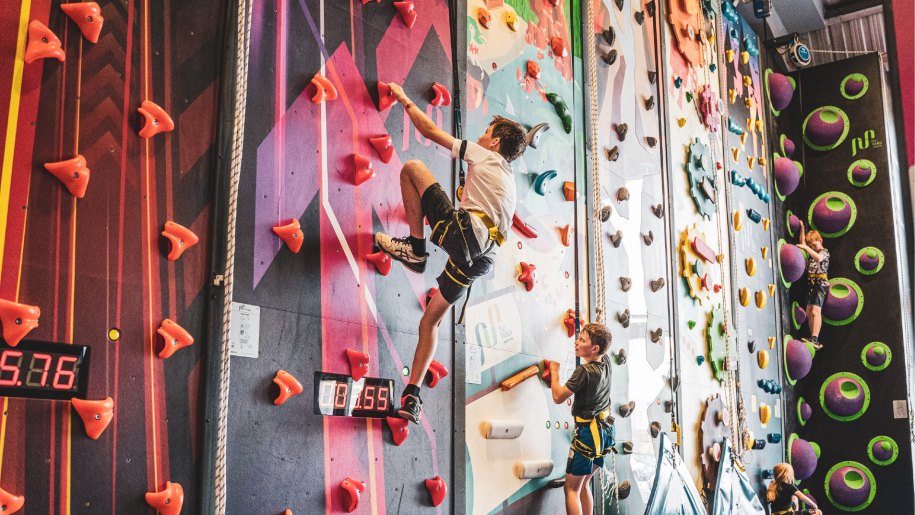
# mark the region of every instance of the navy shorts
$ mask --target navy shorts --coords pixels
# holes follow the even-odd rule
[[[819,280],[809,281],[809,290],[807,300],[807,305],[813,305],[822,308],[826,298],[829,286],[828,282]]]
[[[608,427],[598,427],[596,436],[588,423],[584,425],[576,425],[573,438],[573,445],[570,449],[566,469],[566,473],[571,475],[582,476],[592,474],[596,467],[601,468],[604,466],[604,456],[592,459],[575,450],[575,440],[591,449],[600,448],[606,450],[614,445],[615,430],[612,426]],[[595,436],[598,441],[595,442]]]
[[[476,237],[471,226],[471,214],[466,211],[455,208],[440,184],[436,183],[426,189],[421,200],[422,211],[432,228],[430,241],[441,248],[448,254],[449,258],[444,270],[437,279],[441,296],[451,304],[455,304],[466,292],[474,280],[489,273],[493,267],[493,260],[487,255],[483,255]],[[470,263],[467,261],[464,250],[465,245],[470,254]]]

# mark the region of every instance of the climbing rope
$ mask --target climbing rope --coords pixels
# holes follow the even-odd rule
[[[237,8],[238,30],[235,53],[236,62],[235,73],[235,99],[234,124],[229,182],[228,210],[226,232],[226,262],[223,274],[224,297],[221,346],[220,353],[220,379],[215,474],[215,501],[214,512],[218,515],[224,515],[226,510],[226,482],[228,402],[230,381],[230,352],[231,320],[235,250],[235,234],[237,211],[238,187],[241,170],[244,143],[245,111],[247,92],[248,60],[251,26],[251,16],[253,0],[237,0]]]

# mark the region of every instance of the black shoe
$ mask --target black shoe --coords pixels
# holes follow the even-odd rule
[[[398,411],[398,416],[404,419],[416,423],[420,422],[422,410],[422,402],[418,395],[406,395],[401,398],[401,407]]]

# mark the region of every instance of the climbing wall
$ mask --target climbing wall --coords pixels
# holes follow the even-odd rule
[[[399,237],[408,233],[401,199],[399,173],[403,162],[419,158],[435,173],[447,191],[454,191],[450,154],[417,134],[399,103],[379,110],[378,82],[396,82],[443,130],[452,131],[452,105],[431,106],[435,81],[453,91],[449,12],[445,1],[415,3],[415,21],[389,3],[304,1],[254,2],[248,72],[244,154],[239,189],[231,373],[229,405],[227,504],[231,513],[278,513],[289,507],[294,513],[339,512],[348,506],[341,483],[364,483],[358,513],[434,511],[424,481],[439,475],[451,488],[452,376],[423,389],[424,412],[421,424],[409,426],[406,439],[397,447],[385,418],[315,415],[314,406],[322,400],[314,375],[320,371],[349,376],[357,372],[347,359],[347,350],[367,354],[367,377],[393,379],[395,387],[388,400],[396,403],[408,376],[425,299],[445,261],[443,252],[434,247],[425,275],[414,274],[396,263],[385,276],[366,256],[373,253],[373,232],[383,230]],[[277,407],[278,388],[273,381],[281,369],[296,379],[305,391]],[[443,322],[435,359],[453,371],[451,316]],[[301,247],[296,254],[271,229],[299,221]],[[386,164],[368,138],[389,135],[395,152]],[[356,165],[363,157],[371,163],[374,175]],[[438,512],[450,512],[450,492]]]
[[[738,414],[744,424],[731,445],[742,453],[747,475],[760,497],[764,499],[762,471],[783,460],[784,440],[781,421],[785,411],[781,401],[782,385],[782,343],[778,331],[777,271],[775,267],[774,207],[780,192],[774,191],[770,170],[776,160],[770,149],[765,125],[767,102],[760,63],[760,41],[749,25],[728,2],[723,2],[718,37],[722,71],[722,98],[725,106],[721,132],[724,143],[725,188],[729,215],[726,219],[730,260],[731,304],[737,339],[731,352],[737,359],[738,396],[744,411]]]
[[[183,485],[185,513],[196,512],[200,499],[201,425],[205,292],[210,243],[210,218],[222,12],[219,3],[206,0],[148,2],[101,2],[90,26],[102,25],[96,43],[91,43],[55,0],[4,2],[0,10],[0,132],[4,138],[0,181],[0,298],[40,307],[39,326],[26,337],[59,345],[78,344],[90,347],[87,399],[111,398],[114,418],[95,441],[89,438],[71,402],[3,398],[0,425],[0,488],[25,498],[23,513],[155,513],[144,501],[145,492],[162,490],[168,481]],[[83,156],[90,174],[83,198],[78,198],[42,165]],[[143,139],[137,134],[148,122],[136,111],[146,99],[160,105],[174,121],[175,130]],[[164,360],[158,356],[165,342],[156,332],[166,318],[186,329],[197,342]],[[160,233],[168,220],[187,227],[199,237],[197,245],[186,244],[176,261],[165,258],[173,250]],[[50,44],[59,37],[60,57],[23,62],[26,49],[41,50],[42,34],[28,35],[30,23],[43,23],[54,35],[44,34]],[[14,382],[10,367],[12,359],[7,356],[2,380]]]
[[[661,137],[659,112],[663,106],[658,94],[657,38],[662,18],[655,1],[608,1],[599,4],[591,37],[595,38],[599,113],[597,120],[601,204],[612,211],[593,241],[603,247],[605,293],[608,324],[613,334],[612,354],[614,359],[612,401],[618,447],[623,453],[616,458],[616,471],[620,481],[629,480],[632,488],[629,497],[621,502],[622,513],[640,513],[644,511],[655,477],[659,449],[658,428],[670,428],[673,407],[669,381],[671,332],[668,298],[670,285],[667,228],[668,205],[663,187],[661,153],[664,143]],[[616,508],[608,503],[603,512],[615,514]]]
[[[906,381],[905,352],[911,345],[911,310],[904,306],[903,293],[911,291],[901,277],[905,261],[902,243],[900,179],[889,166],[885,118],[883,69],[879,55],[871,54],[801,71],[789,77],[776,72],[768,73],[768,93],[774,109],[773,137],[781,143],[776,152],[801,164],[804,175],[797,177],[799,166],[776,167],[775,176],[780,191],[787,192],[791,184],[799,184],[782,205],[777,227],[783,243],[779,251],[780,273],[785,285],[782,312],[786,334],[786,373],[797,382],[787,391],[788,455],[803,489],[809,490],[821,506],[846,511],[864,510],[875,513],[908,513],[913,511],[909,412],[904,387]],[[824,323],[820,336],[825,348],[816,352],[797,340],[809,334],[802,315],[807,293],[803,252],[792,244],[798,241],[798,219],[821,232],[830,255],[830,288],[823,310]]]
[[[575,285],[587,275],[585,265],[576,266],[576,255],[584,259],[584,221],[576,218],[575,207],[583,211],[587,197],[581,153],[581,87],[572,80],[581,57],[573,41],[579,38],[578,3],[531,0],[469,0],[467,4],[466,61],[464,135],[473,141],[483,133],[495,114],[511,118],[531,128],[545,122],[550,128],[541,130],[538,143],[513,164],[518,196],[517,221],[505,245],[500,248],[493,272],[475,283],[467,310],[465,344],[466,512],[553,512],[564,509],[563,491],[544,488],[550,479],[563,477],[573,425],[569,405],[554,405],[547,384],[534,377],[505,392],[499,383],[544,359],[561,361],[561,381],[565,382],[575,367],[573,337],[567,330],[568,311],[579,308],[587,320],[588,307],[576,301],[588,296]],[[501,419],[524,429],[516,439],[488,439],[481,429]],[[531,290],[519,280],[525,266],[537,267]],[[540,469],[529,479],[521,468]],[[556,108],[561,101],[569,113]]]

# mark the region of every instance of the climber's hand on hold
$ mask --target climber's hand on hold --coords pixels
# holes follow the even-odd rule
[[[387,84],[390,88],[393,96],[402,104],[406,104],[410,102],[410,100],[405,94],[401,86],[393,82]]]

